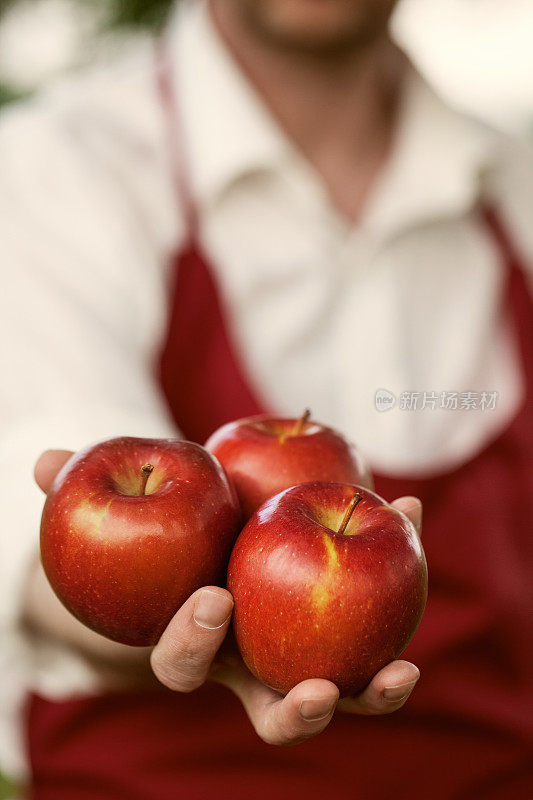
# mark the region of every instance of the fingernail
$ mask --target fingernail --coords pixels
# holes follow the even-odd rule
[[[412,682],[400,685],[388,687],[384,689],[383,694],[384,699],[388,702],[397,703],[407,698],[412,691],[418,679]]]
[[[329,716],[333,711],[336,705],[336,701],[321,699],[305,699],[301,701],[299,708],[299,713],[302,718],[307,721],[319,721]]]
[[[227,622],[231,615],[233,608],[233,602],[226,596],[207,589],[204,589],[197,599],[193,615],[196,624],[205,629],[216,629],[221,627]]]

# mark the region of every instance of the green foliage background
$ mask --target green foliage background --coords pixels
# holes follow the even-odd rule
[[[17,787],[16,784],[9,780],[4,776],[0,774],[0,800],[15,800],[19,797],[22,798],[22,793],[23,791],[21,787]]]
[[[95,7],[95,10],[103,11],[102,17],[104,20],[103,31],[125,29],[137,30],[141,29],[156,30],[162,25],[173,0],[71,0],[72,3],[78,5],[82,3]],[[0,79],[0,107],[12,101],[20,98],[20,94]],[[0,0],[0,22],[3,13],[21,0]]]
[[[141,26],[156,27],[160,25],[164,18],[167,11],[171,4],[171,0],[114,0],[111,4],[109,19],[109,23],[110,27]],[[0,0],[1,3],[7,0]]]
[[[156,27],[162,22],[168,9],[172,3],[172,0],[71,0],[75,3],[81,2],[107,6],[110,11],[107,16],[109,27]],[[0,15],[10,6],[15,4],[18,0],[0,0]]]

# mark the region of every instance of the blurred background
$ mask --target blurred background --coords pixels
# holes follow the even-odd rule
[[[398,41],[430,81],[451,103],[499,128],[533,139],[533,0],[403,0],[394,20],[394,32]],[[30,95],[68,70],[80,69],[92,62],[115,58],[118,51],[135,48],[141,39],[152,35],[163,23],[165,15],[172,4],[171,0],[0,0],[0,110],[10,103]],[[13,784],[0,774],[0,800],[14,796]]]
[[[404,0],[395,18],[394,27],[397,39],[431,81],[451,102],[495,125],[522,135],[533,136],[533,0]],[[27,94],[66,70],[79,68],[95,59],[112,58],[116,50],[129,48],[160,25],[171,4],[171,0],[0,0],[0,105]]]

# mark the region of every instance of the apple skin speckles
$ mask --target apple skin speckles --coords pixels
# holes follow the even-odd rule
[[[337,483],[313,482],[290,488],[270,499],[248,521],[234,547],[228,571],[228,587],[235,600],[233,623],[236,640],[245,662],[256,677],[279,692],[286,693],[296,684],[308,678],[319,677],[333,681],[344,696],[356,693],[365,686],[379,669],[400,656],[420,624],[427,597],[427,567],[418,535],[409,520],[386,504],[383,499],[362,487]],[[325,517],[338,520],[356,489],[363,497],[353,512],[356,535],[346,535],[326,529],[315,513],[317,507],[323,506]]]
[[[43,566],[54,591],[67,608],[82,622],[99,633],[124,644],[144,646],[155,644],[173,615],[190,594],[203,585],[224,583],[226,566],[240,526],[241,514],[234,490],[217,460],[200,445],[179,440],[158,440],[123,437],[96,444],[73,456],[57,476],[46,500],[41,521],[41,551]],[[154,466],[145,495],[140,495],[142,466],[148,463]]]
[[[258,415],[233,422],[221,427],[206,442],[206,448],[218,458],[234,484],[246,519],[268,499],[289,487],[312,481],[335,481],[372,488],[372,480],[368,469],[358,450],[340,433],[332,428],[310,420],[307,414],[300,419],[275,417],[268,415]]]

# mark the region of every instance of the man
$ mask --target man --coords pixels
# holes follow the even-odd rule
[[[54,89],[35,103],[7,114],[0,131],[2,237],[5,290],[2,317],[11,340],[4,352],[2,463],[10,470],[2,604],[11,657],[30,666],[23,685],[33,691],[24,723],[35,799],[64,798],[253,796],[367,798],[525,798],[532,793],[528,768],[531,698],[526,688],[531,498],[531,304],[523,283],[533,255],[529,218],[533,204],[530,156],[444,106],[396,49],[386,33],[393,0],[214,0],[189,4],[172,19],[156,62],[152,50]],[[430,598],[424,621],[408,653],[425,674],[421,686],[399,714],[372,719],[404,706],[420,674],[410,661],[398,661],[381,671],[361,695],[338,703],[337,688],[323,680],[306,681],[283,699],[253,680],[236,657],[217,654],[228,631],[233,598],[217,586],[198,592],[179,610],[152,654],[115,645],[82,628],[56,601],[36,561],[37,506],[29,508],[28,472],[33,455],[57,441],[74,449],[95,439],[116,435],[184,435],[201,439],[226,417],[266,408],[294,414],[306,406],[356,439],[376,474],[376,487],[421,526],[420,495],[426,505]],[[198,341],[206,330],[225,352],[225,378],[208,394],[204,366],[207,350]],[[45,492],[69,452],[49,450],[37,462],[36,479]],[[397,405],[385,414],[375,405],[378,389]],[[150,656],[154,674],[171,692],[148,686]],[[231,695],[213,682],[224,684],[240,699],[259,739]],[[285,750],[270,745],[293,744],[317,736],[300,748]],[[21,699],[19,673],[11,697]],[[175,250],[175,277],[167,264]]]

